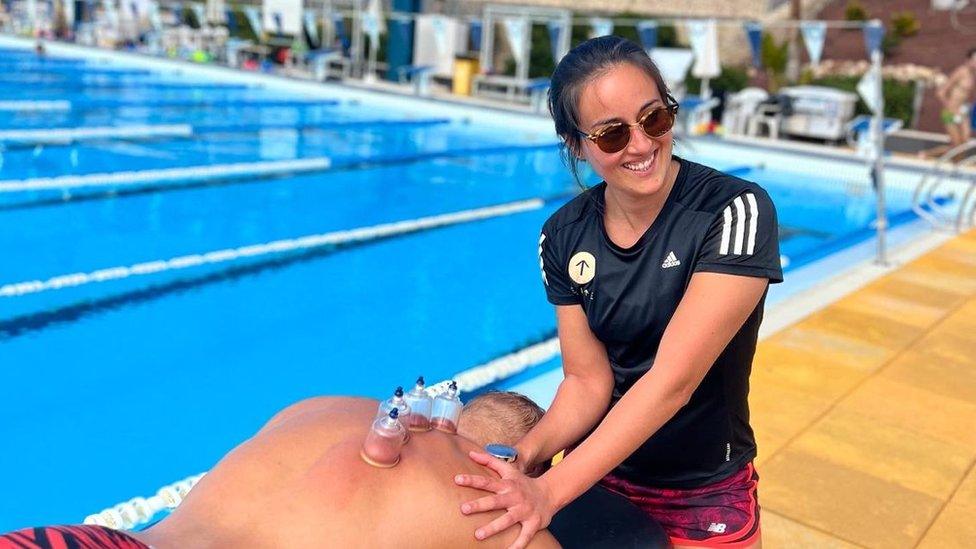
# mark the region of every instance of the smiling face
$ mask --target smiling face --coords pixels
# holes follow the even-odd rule
[[[668,190],[673,177],[671,157],[674,134],[670,131],[657,138],[650,138],[636,125],[630,128],[630,140],[624,149],[615,153],[605,153],[590,139],[582,139],[579,153],[607,183],[609,191],[640,200]],[[579,130],[589,135],[613,123],[635,124],[640,116],[652,107],[664,107],[665,103],[655,82],[646,72],[630,63],[620,63],[588,82],[581,91],[578,107]]]

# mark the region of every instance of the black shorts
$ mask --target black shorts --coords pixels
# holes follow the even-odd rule
[[[592,488],[557,513],[549,526],[549,530],[564,549],[586,549],[590,548],[623,549],[634,548],[649,549],[670,547],[669,537],[661,526],[627,498],[598,485]]]

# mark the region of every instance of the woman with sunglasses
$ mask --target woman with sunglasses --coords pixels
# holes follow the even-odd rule
[[[481,540],[519,522],[522,532],[513,547],[524,547],[536,531],[548,525],[554,513],[597,483],[623,494],[664,527],[676,547],[760,547],[755,438],[749,424],[748,381],[768,284],[782,281],[775,210],[766,192],[757,185],[672,155],[674,139],[671,131],[678,108],[656,66],[638,44],[610,35],[579,44],[559,64],[553,74],[548,104],[558,132],[564,142],[567,163],[578,181],[577,161],[586,161],[603,180],[556,211],[544,225],[538,248],[547,297],[555,306],[565,374],[546,417],[515,446],[519,457],[511,464],[474,452],[471,458],[494,469],[500,479],[459,474],[455,482],[492,493],[461,505],[462,514],[507,508],[507,513],[474,532]],[[566,448],[573,448],[558,465],[536,479],[522,473]]]

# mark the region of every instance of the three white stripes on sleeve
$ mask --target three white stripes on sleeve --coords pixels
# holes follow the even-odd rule
[[[724,220],[719,255],[728,255],[732,246],[732,253],[739,255],[750,255],[754,254],[756,236],[758,223],[759,213],[754,193],[746,193],[735,198],[732,203],[723,210]],[[742,250],[745,244],[745,251]]]

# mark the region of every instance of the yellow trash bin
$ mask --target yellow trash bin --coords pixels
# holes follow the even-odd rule
[[[472,83],[473,77],[479,72],[479,60],[477,56],[463,55],[455,56],[452,87],[453,94],[469,96],[472,94]]]

